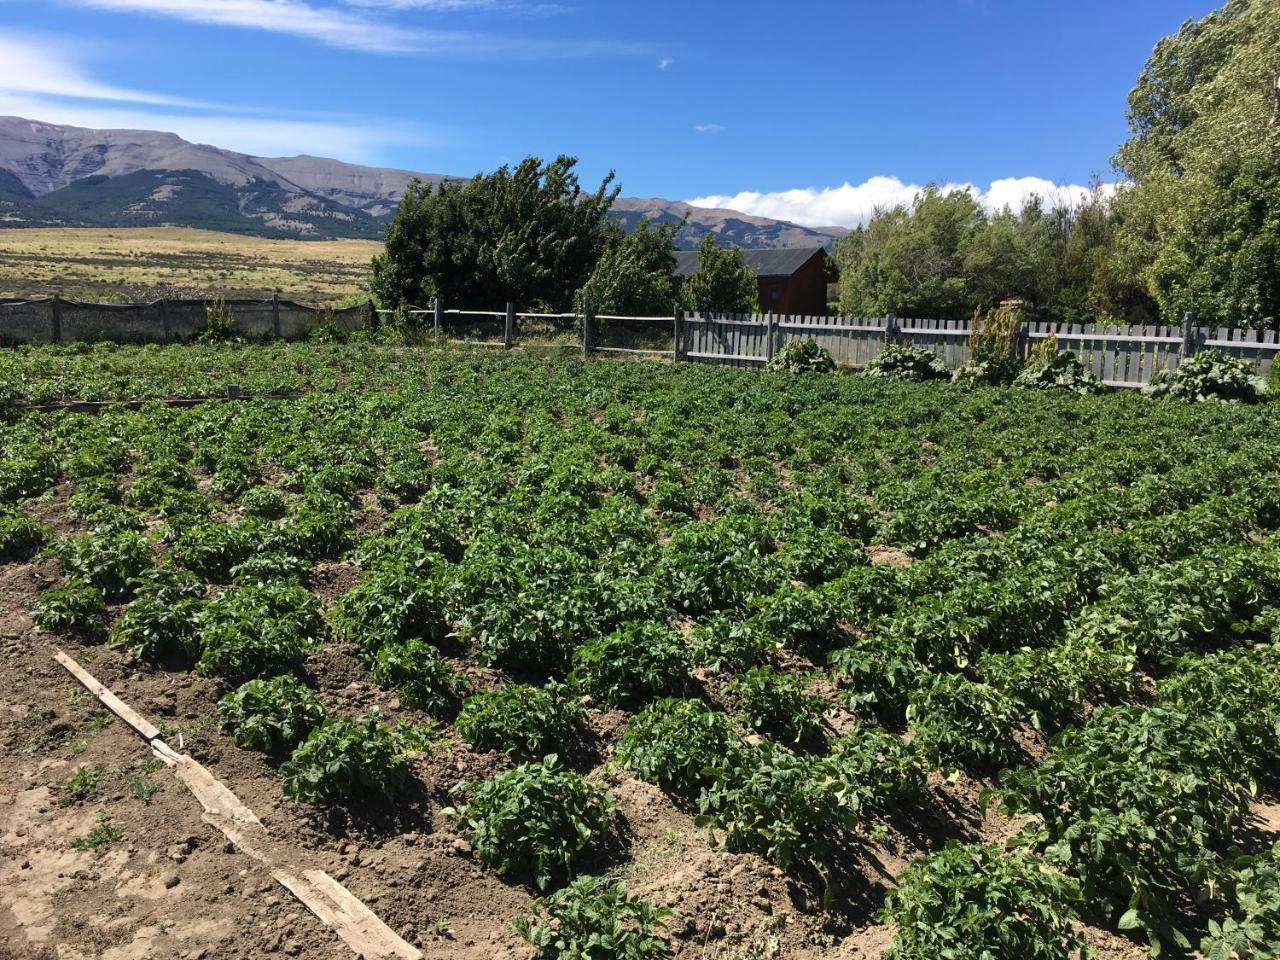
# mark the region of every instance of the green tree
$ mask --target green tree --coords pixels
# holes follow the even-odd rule
[[[491,309],[509,301],[523,306],[567,310],[593,271],[612,235],[608,213],[618,193],[610,173],[594,193],[584,194],[575,173],[576,158],[561,156],[549,164],[531,156],[514,168],[505,167],[464,182],[445,182],[436,188],[417,180],[409,187],[388,230],[385,252],[373,258],[371,288],[376,301],[389,308],[406,303],[424,305],[438,295],[448,304],[471,309]]]
[[[707,234],[699,247],[699,266],[697,271],[684,282],[682,298],[687,309],[703,313],[753,313],[758,311],[758,281],[755,273],[745,265],[741,250],[719,247],[712,234]]]
[[[1280,7],[1271,0],[1233,0],[1200,21],[1187,21],[1177,34],[1159,42],[1129,98],[1131,138],[1118,150],[1115,163],[1133,185],[1119,194],[1117,210],[1122,219],[1120,249],[1124,264],[1142,279],[1167,319],[1191,310],[1204,323],[1263,326],[1280,322],[1280,133],[1274,89],[1280,73]]]
[[[629,235],[615,224],[609,243],[578,298],[587,298],[596,312],[635,316],[645,316],[667,313],[675,302],[676,296],[671,274],[675,263],[673,243],[675,236],[683,225],[682,221],[653,226],[647,221],[641,221]]]
[[[1033,318],[1085,323],[1108,318],[1149,319],[1151,302],[1116,257],[1115,223],[1108,197],[1098,184],[1089,197],[1075,206],[1049,205],[1034,196],[1018,211],[1007,209],[989,214],[968,191],[942,192],[930,186],[909,207],[901,206],[878,213],[865,227],[852,233],[837,247],[843,313],[864,316],[894,315],[965,320],[977,309],[989,309],[1007,300],[1022,300]]]

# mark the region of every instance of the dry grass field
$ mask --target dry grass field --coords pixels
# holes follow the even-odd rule
[[[231,298],[268,296],[274,293],[304,302],[327,302],[362,293],[367,278],[370,259],[382,245],[366,240],[301,241],[268,239],[187,228],[153,228],[65,228],[0,230],[0,296],[46,296],[56,293],[68,298],[112,302],[221,295]]]

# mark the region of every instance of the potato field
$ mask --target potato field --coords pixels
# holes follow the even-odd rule
[[[242,797],[274,834],[304,850],[428,958],[1044,960],[1149,956],[1274,957],[1280,949],[1280,750],[1280,433],[1273,408],[811,374],[433,349],[301,344],[261,346],[57,347],[0,354],[0,872],[0,955],[78,957],[352,957],[348,947],[201,819],[199,805],[51,659],[65,649]]]

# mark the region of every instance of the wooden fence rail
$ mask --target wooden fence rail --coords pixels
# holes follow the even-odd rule
[[[598,353],[669,357],[673,360],[743,367],[760,367],[789,343],[812,340],[830,352],[839,365],[862,368],[891,342],[909,343],[932,350],[954,369],[970,359],[970,325],[965,321],[879,317],[744,315],[685,313],[679,310],[662,316],[628,316],[594,313],[588,303],[573,313],[518,312],[513,304],[494,310],[446,309],[438,299],[429,306],[411,306],[407,312],[426,330],[453,342],[509,349],[521,343],[542,343]],[[1196,326],[1189,315],[1182,325],[1120,325],[1031,322],[1022,325],[1021,346],[1024,355],[1052,335],[1106,384],[1135,388],[1201,350],[1214,349],[1249,361],[1260,375],[1268,376],[1280,345],[1277,331]],[[0,302],[0,343],[33,343],[84,340],[131,342],[171,342],[193,339],[203,327],[205,302],[165,300],[144,304],[86,304],[54,298]],[[275,298],[263,301],[227,301],[238,332],[247,337],[303,338],[329,318],[348,333],[377,318],[385,323],[395,312],[366,306],[332,312]]]

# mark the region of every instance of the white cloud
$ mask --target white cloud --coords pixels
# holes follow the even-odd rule
[[[657,66],[659,70],[665,70],[674,64],[674,60],[669,57],[663,57],[658,62]]]
[[[49,49],[49,44],[37,35],[0,34],[0,91],[27,94],[42,94],[86,99],[174,106],[199,106],[195,102],[160,94],[117,87],[91,78],[74,62]]]
[[[693,127],[695,132],[703,134],[718,134],[726,132],[727,128],[722,125],[714,123],[698,124]]]
[[[386,148],[394,144],[436,145],[446,139],[442,131],[399,122],[380,125],[367,119],[266,111],[245,107],[200,103],[149,91],[118,87],[98,80],[76,62],[84,60],[84,51],[76,41],[0,32],[0,116],[16,116],[44,122],[94,128],[156,130],[175,133],[187,140],[256,155],[273,156],[307,153],[335,156],[353,162],[378,163]]]
[[[425,54],[456,57],[502,57],[527,59],[549,59],[649,53],[645,45],[592,40],[541,40],[456,30],[422,29],[403,25],[347,8],[315,5],[304,0],[62,0],[76,6],[107,11],[158,16],[200,24],[260,30],[312,40],[336,48],[384,54]],[[359,5],[393,10],[418,9],[444,11],[499,9],[500,0],[425,0],[364,0]]]
[[[840,187],[795,189],[769,193],[741,192],[735,195],[709,195],[688,200],[695,206],[723,208],[809,226],[836,226],[855,227],[865,224],[877,211],[910,205],[924,187],[905,183],[896,177],[876,176],[856,185],[846,182]],[[939,186],[942,191],[962,190],[970,193],[989,210],[996,211],[1008,207],[1017,211],[1027,199],[1037,196],[1053,207],[1077,204],[1089,196],[1091,187],[1072,184],[1061,185],[1042,178],[1023,177],[997,180],[984,189],[970,183],[952,183]],[[1102,189],[1109,194],[1114,192],[1115,184],[1106,184]]]
[[[179,19],[202,24],[258,29],[304,37],[332,46],[358,50],[391,53],[404,53],[416,50],[429,39],[430,35],[374,20],[333,7],[315,7],[301,0],[70,0],[79,6],[118,12],[140,13]]]

